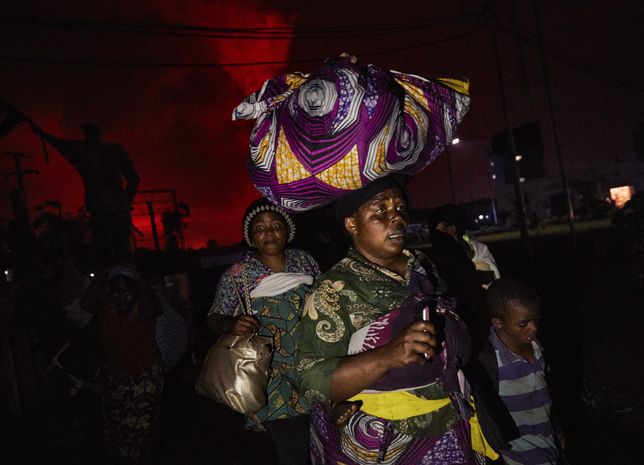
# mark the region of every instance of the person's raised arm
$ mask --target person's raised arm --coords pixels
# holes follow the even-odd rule
[[[107,270],[103,270],[85,289],[80,296],[79,301],[80,306],[85,310],[91,313],[95,312],[101,298],[102,293],[104,293],[107,282],[107,278],[108,274]]]
[[[31,123],[31,127],[34,133],[43,140],[51,145],[66,159],[71,163],[74,164],[76,160],[74,159],[77,151],[74,142],[58,138],[46,132],[32,121]]]

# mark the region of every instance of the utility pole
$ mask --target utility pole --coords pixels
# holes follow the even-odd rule
[[[160,252],[160,244],[157,230],[156,223],[154,208],[152,201],[146,201],[147,205],[153,237],[154,244],[155,248],[155,251]]]
[[[138,190],[137,193],[138,198],[143,198],[143,200],[133,201],[132,205],[136,207],[145,205],[147,212],[144,214],[133,214],[133,216],[147,216],[149,221],[155,250],[160,251],[161,249],[159,233],[156,222],[157,214],[161,205],[171,205],[174,212],[179,210],[179,204],[175,189],[156,189],[152,190]],[[132,228],[137,235],[144,236],[144,234],[132,224]],[[183,235],[180,231],[180,239],[183,243]],[[161,200],[158,199],[160,195]],[[155,204],[157,207],[155,210]]]
[[[525,201],[521,185],[519,166],[518,162],[516,158],[517,154],[515,140],[508,107],[501,65],[497,32],[496,26],[493,31],[493,42],[496,67],[502,108],[511,160],[513,171],[513,180],[516,206],[522,240],[525,247],[530,258],[532,258],[533,254],[529,236],[526,214]]]
[[[488,146],[487,150],[488,170],[487,177],[489,185],[490,193],[490,202],[494,225],[498,225],[498,217],[496,205],[496,198],[495,191],[496,193],[495,179],[496,179],[494,162],[492,161],[491,152],[490,148]]]
[[[553,137],[561,180],[567,205],[567,214],[573,249],[577,246],[575,226],[575,220],[573,204],[568,180],[564,166],[563,161],[554,111],[548,71],[545,57],[540,18],[536,0],[532,0],[532,4],[535,21],[539,53],[549,112],[552,127]]]
[[[27,206],[24,177],[28,174],[38,174],[37,170],[29,169],[23,169],[21,163],[22,159],[32,157],[21,153],[11,152],[0,153],[0,156],[12,157],[15,165],[15,171],[4,173],[0,173],[5,179],[9,179],[14,176],[17,178],[18,189],[10,189],[9,195],[14,212],[14,238],[11,253],[14,258],[15,275],[18,280],[28,278],[33,270],[33,262],[32,258],[33,250],[33,233],[30,222],[29,211]]]
[[[21,205],[15,209],[24,211],[15,211],[16,218],[23,217],[29,224],[29,211],[27,205],[27,201],[24,177],[28,174],[33,174],[37,175],[39,171],[31,169],[22,170],[21,159],[32,158],[32,156],[21,153],[13,152],[5,152],[0,154],[0,155],[12,157],[14,159],[15,171],[4,173],[0,173],[5,179],[9,179],[14,176],[17,178],[19,202]]]
[[[451,158],[450,154],[449,147],[447,144],[445,147],[446,161],[447,159],[448,174],[452,203],[456,205],[456,197],[453,179],[451,164]]]

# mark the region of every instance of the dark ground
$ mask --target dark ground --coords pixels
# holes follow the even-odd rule
[[[535,260],[527,260],[518,241],[489,243],[503,274],[519,276],[534,284],[543,298],[543,322],[541,339],[549,353],[553,371],[551,386],[561,419],[568,436],[570,460],[577,464],[639,464],[636,448],[644,434],[644,397],[642,395],[644,347],[641,343],[644,324],[644,234],[601,230],[579,234],[577,252],[571,249],[569,236],[539,237],[533,243]],[[193,387],[198,370],[187,357],[167,381],[158,464],[223,464],[272,463],[273,452],[266,439],[243,431],[243,417],[197,395]],[[30,408],[19,418],[3,417],[0,424],[0,435],[6,442],[2,449],[0,462],[7,465],[30,464],[78,464],[97,463],[98,426],[95,419],[100,416],[96,397],[86,394],[70,399],[53,395],[43,406]],[[207,351],[211,338],[203,327],[197,347],[197,357]]]

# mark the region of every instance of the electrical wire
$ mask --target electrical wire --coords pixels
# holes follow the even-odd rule
[[[179,24],[123,23],[72,20],[53,18],[43,18],[20,16],[0,15],[0,23],[28,26],[55,27],[70,31],[83,31],[171,36],[194,38],[256,40],[280,40],[360,37],[367,36],[381,36],[405,33],[414,33],[420,30],[462,23],[466,19],[473,15],[461,15],[430,20],[421,20],[395,23],[357,24],[344,26],[316,27],[264,27],[242,28],[214,27]]]
[[[578,72],[598,80],[602,81],[606,84],[623,91],[629,91],[644,92],[644,86],[626,80],[620,77],[613,75],[605,69],[597,65],[572,56],[563,52],[560,52],[557,47],[544,43],[543,48],[546,55],[550,58],[566,64]],[[472,21],[479,25],[488,29],[496,31],[533,48],[538,48],[537,38],[515,30],[511,27],[502,23],[492,10],[483,11],[476,17],[471,17],[467,21]]]
[[[218,63],[213,62],[209,63],[188,63],[154,62],[98,61],[80,60],[71,60],[35,57],[19,57],[0,54],[0,60],[5,61],[21,63],[52,65],[72,65],[118,67],[168,68],[219,68],[265,66],[270,65],[283,65],[301,63],[320,63],[324,58],[314,58],[268,61],[240,62]],[[440,44],[464,38],[472,34],[474,28],[466,32],[459,34],[430,41],[417,43],[412,45],[373,51],[364,51],[356,55],[360,56],[374,56],[411,50]]]
[[[531,37],[497,21],[489,3],[485,1],[477,11],[467,12],[461,3],[462,14],[429,20],[370,24],[356,24],[343,26],[307,27],[284,26],[272,27],[253,27],[235,28],[166,23],[119,23],[113,22],[73,20],[57,18],[41,18],[32,16],[0,15],[0,23],[42,27],[54,27],[72,31],[84,31],[170,36],[192,38],[246,40],[293,40],[344,39],[354,37],[366,37],[413,33],[425,29],[469,22],[488,28],[495,27],[502,33],[531,46],[536,47],[536,38]],[[320,59],[295,59],[284,61],[261,61],[245,63],[160,63],[106,61],[108,62],[57,59],[0,55],[0,60],[24,63],[55,64],[66,65],[159,67],[189,68],[243,67],[318,62]],[[644,92],[644,87],[607,72],[596,65],[560,52],[554,47],[544,44],[544,49],[548,56],[565,63],[577,71],[603,81],[611,86]],[[406,47],[389,49],[378,52],[367,52],[359,55],[379,55],[431,45],[433,43],[424,43]]]

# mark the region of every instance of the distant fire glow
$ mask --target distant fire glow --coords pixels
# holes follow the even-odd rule
[[[632,185],[622,186],[610,188],[610,197],[613,202],[617,208],[621,209],[625,203],[629,201],[633,195],[635,191]]]
[[[121,144],[129,154],[141,178],[140,190],[176,190],[177,201],[190,206],[190,216],[182,233],[186,247],[203,248],[210,239],[221,245],[231,245],[241,241],[241,218],[245,209],[259,194],[249,181],[247,173],[248,141],[252,123],[232,122],[232,109],[269,79],[291,68],[279,63],[288,61],[291,41],[286,33],[279,33],[281,40],[269,40],[259,33],[255,39],[212,38],[190,33],[182,36],[46,28],[36,34],[22,25],[14,25],[1,36],[12,36],[17,46],[11,53],[92,62],[110,61],[163,64],[197,64],[201,66],[158,66],[153,68],[133,66],[76,66],[21,63],[10,67],[3,63],[1,96],[52,135],[69,140],[81,139],[80,123],[93,120],[101,127],[105,141]],[[289,31],[296,25],[298,12],[256,0],[244,2],[196,0],[192,2],[165,0],[158,2],[99,1],[91,4],[98,18],[104,15],[121,24],[187,25]],[[61,205],[54,213],[73,218],[84,200],[84,189],[78,172],[57,150],[49,146],[46,161],[42,145],[27,123],[22,123],[0,139],[0,152],[15,151],[31,156],[23,161],[23,169],[38,170],[37,177],[32,171],[23,179],[29,211],[53,199]],[[155,248],[149,211],[144,198],[137,198],[133,219],[137,248]],[[155,198],[153,208],[160,247],[165,247],[162,213],[172,208]],[[7,194],[0,195],[0,226],[4,227],[14,217]],[[83,12],[69,6],[59,10],[43,9],[42,16],[83,17]],[[15,189],[16,178],[0,181],[2,189]],[[8,159],[0,161],[0,173],[14,170]],[[260,63],[254,66],[213,66],[224,63]],[[325,56],[316,52],[313,57]]]

